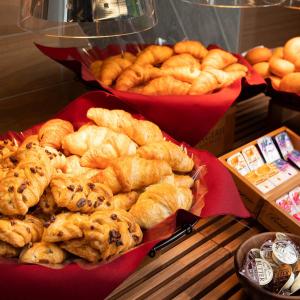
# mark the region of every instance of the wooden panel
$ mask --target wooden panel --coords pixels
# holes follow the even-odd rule
[[[20,0],[11,0],[7,1],[5,0],[0,0],[0,36],[11,34],[13,34],[21,32],[21,30],[17,25],[18,16]]]

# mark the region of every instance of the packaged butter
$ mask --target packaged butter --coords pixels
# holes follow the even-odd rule
[[[256,147],[254,145],[250,145],[252,146],[247,147],[242,150],[242,153],[250,169],[251,170],[255,170],[257,169],[264,164],[264,162]]]
[[[237,153],[227,159],[227,163],[236,169],[240,174],[244,176],[250,172],[250,170],[243,156],[240,152]]]

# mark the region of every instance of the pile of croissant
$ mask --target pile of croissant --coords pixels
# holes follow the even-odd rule
[[[136,56],[128,52],[119,55],[111,56],[102,61],[98,60],[92,63],[90,67],[91,72],[98,81],[104,86],[108,86],[120,91],[137,93],[145,95],[202,95],[212,93],[217,90],[230,85],[236,80],[246,76],[248,70],[246,66],[238,63],[238,59],[230,53],[220,49],[215,49],[209,50],[198,41],[192,41],[188,40],[179,42],[172,48],[168,46],[151,45],[139,52]]]
[[[159,223],[179,209],[190,210],[193,200],[191,188],[195,182],[188,174],[194,169],[194,162],[182,148],[171,142],[165,140],[159,127],[150,121],[136,119],[123,110],[110,110],[99,108],[90,108],[86,114],[90,121],[75,132],[72,123],[59,119],[53,119],[45,123],[39,130],[37,135],[28,136],[20,145],[14,140],[4,140],[0,142],[0,257],[19,257],[20,263],[47,264],[61,264],[68,256],[72,255],[94,263],[107,260],[134,247],[142,241],[143,236],[142,229],[148,229]]]
[[[266,78],[270,78],[273,88],[280,91],[295,93],[300,94],[300,37],[296,37],[287,41],[283,47],[279,47],[272,50],[268,48],[264,47],[253,48],[247,53],[246,58],[253,66],[253,67],[262,77]]]

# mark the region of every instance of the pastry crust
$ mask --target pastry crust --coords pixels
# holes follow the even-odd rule
[[[180,54],[189,54],[198,59],[202,59],[207,55],[208,51],[204,45],[200,42],[198,41],[194,41],[188,40],[186,41],[182,41],[175,44],[174,49],[175,53]]]
[[[63,263],[66,257],[66,253],[58,246],[54,244],[45,242],[38,242],[28,246],[22,250],[22,251],[19,258],[20,263],[37,264],[47,264],[52,265],[59,264]]]
[[[162,64],[161,69],[165,69],[177,67],[189,66],[194,68],[195,69],[200,69],[201,67],[201,65],[198,59],[197,59],[193,56],[192,55],[187,53],[185,53],[181,54],[175,55],[171,57]]]
[[[294,72],[295,68],[294,64],[290,62],[290,61],[275,57],[270,60],[270,72],[279,77],[283,77],[288,74]]]
[[[272,55],[272,51],[269,49],[265,47],[257,47],[259,48],[254,48],[248,51],[248,52],[245,58],[253,65],[262,62],[268,62]]]
[[[287,92],[295,93],[300,94],[300,72],[296,72],[287,75],[282,78],[280,85],[280,90]]]
[[[264,78],[269,77],[270,75],[270,66],[269,62],[260,62],[258,63],[257,63],[253,65],[253,69]]]
[[[128,211],[136,202],[139,196],[139,193],[135,191],[131,191],[133,192],[123,193],[121,193],[114,196],[113,195],[112,203],[114,208],[121,209]]]
[[[162,63],[168,59],[173,55],[173,49],[167,46],[152,45],[147,47],[144,50],[139,53],[135,62],[135,64],[144,65],[157,65]]]
[[[213,50],[209,50],[207,54],[204,58],[201,66],[202,70],[210,69],[223,69],[232,64],[237,62],[238,60],[237,58],[230,53],[220,49],[211,49]]]
[[[6,242],[0,241],[0,257],[9,258],[11,258],[18,257],[20,250],[19,248],[14,247]]]
[[[300,37],[296,37],[287,41],[283,49],[284,59],[288,60],[294,64],[299,57],[300,55]]]

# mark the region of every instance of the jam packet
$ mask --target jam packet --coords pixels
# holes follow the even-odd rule
[[[281,133],[275,136],[275,140],[282,155],[285,160],[287,160],[288,154],[292,152],[294,149],[294,147],[287,132],[281,132]]]
[[[290,152],[287,156],[289,160],[293,163],[299,168],[300,168],[300,152],[296,150],[292,150],[294,151]]]
[[[264,158],[267,163],[271,163],[281,158],[279,153],[271,137],[269,136],[265,136],[257,140],[257,143],[261,151]]]
[[[254,145],[250,145],[252,146],[247,147],[242,150],[242,154],[244,157],[248,166],[249,166],[250,170],[255,170],[257,169],[264,164],[264,162],[256,147]]]
[[[240,174],[244,176],[250,172],[250,170],[243,156],[240,152],[237,153],[227,159],[227,163],[237,170]]]

